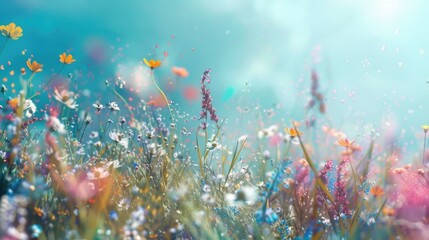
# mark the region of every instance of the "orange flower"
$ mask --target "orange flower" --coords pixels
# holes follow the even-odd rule
[[[189,74],[187,70],[185,69],[187,68],[179,67],[172,67],[172,72],[176,75],[180,77],[183,77],[184,78],[189,76]]]
[[[146,65],[152,69],[159,67],[161,65],[161,61],[159,60],[154,60],[152,59],[148,61],[145,57],[143,60]]]
[[[351,142],[347,139],[340,138],[337,143],[341,146],[348,148],[350,148],[354,142],[354,141]]]
[[[2,34],[3,35],[14,40],[16,40],[22,36],[23,36],[23,31],[21,27],[17,26],[16,25],[16,24],[12,22],[8,25],[2,25],[0,26],[0,30]]]
[[[28,61],[26,62],[29,69],[33,72],[41,72],[43,67],[44,66],[36,61],[31,62],[30,60],[26,60]]]
[[[13,109],[17,109],[17,108],[19,105],[20,101],[18,97],[17,97],[15,98],[14,98],[10,100],[7,102],[9,106]]]
[[[67,55],[64,51],[60,56],[59,54],[60,59],[59,59],[61,63],[66,64],[70,64],[76,61],[75,58],[74,60],[72,54]]]
[[[302,134],[302,133],[296,130],[294,129],[296,128],[285,128],[285,132],[289,134],[292,138],[294,137],[301,136]]]
[[[370,193],[375,197],[378,197],[384,194],[384,193],[383,189],[379,186],[374,186],[374,187],[370,189]]]
[[[43,210],[43,209],[36,207],[34,209],[36,215],[40,217],[43,217],[45,214]]]
[[[388,207],[384,207],[382,211],[382,213],[386,216],[394,216],[395,214],[395,209]]]

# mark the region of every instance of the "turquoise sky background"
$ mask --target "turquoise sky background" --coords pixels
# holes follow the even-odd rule
[[[328,117],[336,127],[357,138],[370,128],[374,128],[383,135],[392,134],[402,138],[404,144],[419,147],[422,135],[420,124],[429,123],[428,104],[429,31],[427,27],[427,12],[429,5],[428,1],[406,0],[370,0],[362,1],[340,0],[313,1],[309,0],[296,1],[282,0],[217,0],[158,1],[54,0],[25,0],[3,1],[0,18],[3,25],[14,21],[24,29],[24,38],[9,45],[0,60],[3,64],[6,56],[27,49],[29,54],[34,53],[36,59],[45,64],[44,76],[36,80],[41,82],[59,69],[58,54],[69,49],[78,61],[63,72],[82,73],[81,80],[89,90],[104,86],[104,80],[120,72],[136,88],[141,89],[140,96],[147,98],[153,90],[150,85],[138,85],[136,81],[147,82],[147,74],[138,67],[143,57],[164,59],[163,66],[157,73],[161,82],[173,79],[170,70],[172,66],[184,66],[190,71],[190,77],[180,80],[178,89],[188,86],[198,87],[201,73],[208,67],[213,69],[211,87],[214,93],[215,103],[221,117],[234,116],[235,108],[245,82],[250,82],[250,101],[259,104],[264,108],[269,108],[276,104],[280,106],[276,116],[285,119],[302,119],[304,105],[308,102],[311,68],[318,71],[328,107]],[[198,115],[199,101],[185,104],[189,112],[195,111]],[[173,99],[182,102],[180,93],[172,92]],[[315,49],[320,49],[320,61],[314,58]],[[28,56],[11,58],[17,62],[23,62]],[[86,98],[90,102],[101,94]],[[166,50],[168,57],[163,57]]]

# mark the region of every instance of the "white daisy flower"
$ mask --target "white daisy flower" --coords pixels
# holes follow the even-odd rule
[[[58,89],[54,89],[54,98],[58,101],[64,104],[71,109],[76,109],[78,106],[78,104],[76,104],[75,97],[75,93],[65,90],[58,91]]]

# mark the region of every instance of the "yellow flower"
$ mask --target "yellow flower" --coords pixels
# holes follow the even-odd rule
[[[64,51],[60,56],[59,54],[60,59],[59,59],[61,63],[66,64],[70,64],[76,61],[75,58],[74,60],[72,54],[67,55]]]
[[[293,128],[285,128],[285,132],[289,134],[292,138],[299,136],[301,136],[302,133],[298,131]]]
[[[422,125],[422,129],[423,129],[425,133],[427,133],[429,129],[429,125]]]
[[[0,26],[0,30],[2,34],[3,35],[14,40],[16,40],[22,36],[23,36],[23,31],[21,27],[17,26],[16,25],[16,24],[12,22],[8,25],[2,25]]]
[[[26,60],[28,61],[26,62],[29,69],[33,72],[41,72],[43,67],[44,66],[36,61],[33,61],[32,64],[30,60]]]
[[[143,60],[146,65],[152,69],[159,67],[161,65],[161,61],[159,60],[154,60],[152,59],[148,61],[145,57]]]

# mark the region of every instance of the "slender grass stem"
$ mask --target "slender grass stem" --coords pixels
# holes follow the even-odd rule
[[[131,106],[129,104],[121,94],[117,92],[114,88],[109,85],[109,88],[113,91],[115,95],[121,99],[127,107],[127,108],[131,115],[129,116],[132,117],[134,115],[132,111],[131,110]]]
[[[169,110],[170,115],[170,119],[173,123],[174,121],[174,119],[173,114],[171,109],[169,99],[168,101],[167,97],[164,92],[159,86],[156,82],[154,77],[154,73],[152,69],[151,72],[152,81],[157,89],[161,94],[166,102],[167,106]]]
[[[32,79],[33,79],[35,75],[35,71],[34,73],[33,71],[29,78],[25,84],[25,92],[26,96],[31,94],[31,90],[32,86],[31,88]]]

